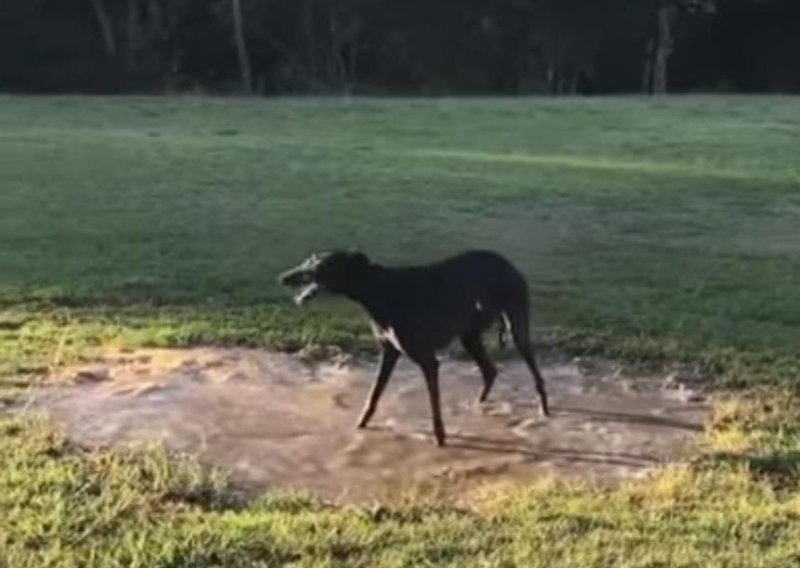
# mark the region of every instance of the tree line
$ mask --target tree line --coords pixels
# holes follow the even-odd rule
[[[0,90],[23,92],[148,92],[183,91],[264,93],[478,94],[660,92],[710,91],[800,92],[800,0],[61,0],[0,0]]]

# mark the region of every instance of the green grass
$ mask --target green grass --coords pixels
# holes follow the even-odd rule
[[[776,398],[767,403],[729,403],[717,416],[704,458],[693,464],[669,468],[649,480],[614,489],[549,483],[523,490],[488,490],[464,507],[415,502],[383,507],[331,507],[301,496],[272,494],[247,505],[233,498],[223,479],[188,460],[170,459],[158,448],[86,454],[70,445],[46,424],[32,419],[0,422],[0,511],[0,562],[13,567],[68,566],[127,567],[270,566],[415,567],[419,566],[630,567],[785,567],[800,561],[800,493],[798,489],[798,399]],[[744,447],[757,457],[742,457]],[[725,447],[724,459],[714,454]]]
[[[252,327],[244,307],[286,311],[266,339],[296,341],[294,312],[275,282],[276,273],[316,248],[359,246],[384,263],[423,262],[469,247],[492,247],[509,255],[531,279],[536,322],[560,332],[610,336],[671,342],[685,355],[728,347],[793,358],[800,333],[800,252],[796,228],[800,219],[800,101],[787,97],[687,97],[652,101],[635,98],[572,100],[227,100],[184,98],[0,98],[0,243],[0,302],[9,309],[42,310],[41,306],[82,307],[84,315],[108,306],[145,305],[143,313],[157,314],[163,306],[185,309],[188,319],[229,312],[242,314],[249,342],[264,340],[263,327]],[[349,306],[315,309],[303,336],[330,335],[330,324],[314,324],[316,316],[347,326],[354,312]]]
[[[224,482],[195,464],[170,459],[158,450],[87,453],[66,443],[47,423],[4,418],[0,420],[0,566],[52,566],[787,566],[800,560],[800,443],[798,405],[800,318],[800,100],[789,97],[697,97],[670,98],[400,100],[382,99],[29,98],[0,96],[0,405],[63,363],[116,341],[136,345],[251,344],[293,349],[312,343],[359,347],[369,344],[368,330],[351,305],[324,301],[308,311],[296,310],[275,283],[275,274],[316,248],[360,247],[384,263],[421,262],[470,247],[492,247],[510,256],[530,278],[538,339],[568,351],[650,360],[685,360],[704,363],[721,385],[776,388],[722,405],[694,464],[669,469],[653,480],[612,490],[560,485],[499,493],[463,509],[418,503],[375,510],[327,507],[310,499],[271,494],[255,504],[238,502]]]

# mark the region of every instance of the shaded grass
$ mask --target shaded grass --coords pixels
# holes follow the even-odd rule
[[[293,309],[274,276],[313,249],[358,246],[385,263],[422,262],[474,246],[497,249],[513,259],[530,278],[536,331],[542,340],[574,352],[604,353],[624,358],[697,359],[736,383],[760,381],[774,373],[786,380],[800,368],[796,347],[800,336],[800,243],[800,168],[795,157],[800,138],[800,103],[792,97],[690,97],[674,98],[406,100],[353,99],[43,98],[1,97],[0,102],[0,310],[0,341],[5,371],[51,365],[47,358],[118,335],[143,344],[247,343],[294,349],[304,342],[335,343],[349,348],[366,340],[365,328],[352,306],[333,302],[304,313]],[[16,319],[30,322],[14,330]]]
[[[428,261],[468,247],[490,247],[506,253],[531,280],[535,318],[541,327],[685,341],[703,349],[725,347],[794,353],[800,327],[800,301],[794,292],[800,273],[796,227],[800,218],[799,168],[795,150],[800,142],[800,104],[792,97],[690,97],[653,101],[635,98],[575,100],[524,99],[504,100],[247,100],[60,98],[0,98],[0,212],[0,302],[7,307],[37,304],[77,307],[141,304],[189,306],[196,313],[239,307],[289,305],[275,283],[275,274],[312,250],[340,246],[359,246],[384,263]]]

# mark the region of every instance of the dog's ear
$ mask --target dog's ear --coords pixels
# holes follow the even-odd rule
[[[359,251],[350,251],[350,256],[354,263],[360,266],[367,266],[370,262],[370,261],[367,255]]]

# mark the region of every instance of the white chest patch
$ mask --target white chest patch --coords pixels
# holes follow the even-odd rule
[[[477,310],[477,311],[481,312],[483,311],[483,307],[480,301],[476,301],[475,306]]]
[[[382,342],[387,342],[394,346],[398,351],[403,351],[402,347],[396,334],[394,328],[390,327],[383,328],[381,327],[375,326],[375,334],[378,340]]]

